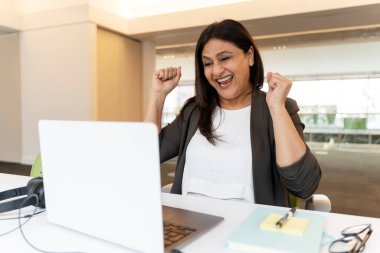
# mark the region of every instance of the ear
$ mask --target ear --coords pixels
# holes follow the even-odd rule
[[[252,46],[251,46],[249,50],[248,49],[247,54],[249,66],[253,66],[254,64],[254,50]]]

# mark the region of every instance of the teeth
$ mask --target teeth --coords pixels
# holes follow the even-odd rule
[[[222,83],[228,81],[232,79],[232,75],[227,75],[229,76],[226,76],[222,78],[215,80],[220,84],[218,85],[225,86],[228,84],[226,83]]]
[[[222,78],[216,80],[219,82],[221,82],[226,81],[231,78],[231,75],[227,76],[226,76]]]

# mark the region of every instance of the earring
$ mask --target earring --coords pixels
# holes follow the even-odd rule
[[[252,66],[254,65],[253,60],[250,60],[249,62],[249,66],[253,67]]]

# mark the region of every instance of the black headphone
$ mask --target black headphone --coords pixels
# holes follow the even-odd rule
[[[37,206],[41,208],[45,208],[45,201],[44,194],[43,181],[42,177],[37,177],[30,180],[25,187],[23,187],[12,189],[6,191],[0,192],[0,201],[10,198],[14,198],[14,197],[26,195],[25,197],[14,200],[10,200],[2,203],[0,203],[0,213],[20,209],[22,203],[24,207],[32,205]],[[38,206],[37,201],[35,198],[30,198],[25,201],[25,199],[35,193],[38,197]]]

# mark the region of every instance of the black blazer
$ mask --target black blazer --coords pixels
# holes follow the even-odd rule
[[[250,118],[251,134],[252,156],[252,165],[253,183],[255,202],[259,204],[275,205],[280,206],[289,206],[289,192],[298,197],[305,199],[314,193],[318,186],[321,176],[321,169],[315,157],[307,146],[306,152],[300,160],[289,166],[281,167],[277,166],[276,162],[275,143],[272,119],[266,101],[266,93],[260,90],[255,90],[252,94],[251,119]],[[178,116],[173,122],[162,129],[159,136],[160,150],[160,160],[163,162],[178,155],[178,160],[173,185],[170,193],[181,194],[182,188],[182,181],[185,162],[185,155],[188,144],[195,133],[198,127],[199,112],[195,102],[186,105],[183,109],[182,116]],[[294,100],[287,98],[286,103],[286,108],[300,136],[304,140],[303,130],[304,126],[298,114],[299,108]]]

